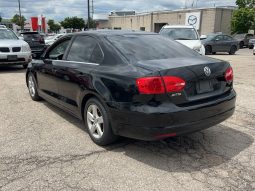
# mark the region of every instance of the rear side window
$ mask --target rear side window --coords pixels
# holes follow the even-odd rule
[[[67,60],[71,61],[84,62],[89,62],[96,63],[100,64],[103,60],[103,54],[101,49],[95,38],[90,37],[86,36],[77,36],[74,41],[70,49],[70,51],[67,57]]]
[[[228,41],[232,41],[234,39],[232,37],[228,36],[224,36],[224,40]]]

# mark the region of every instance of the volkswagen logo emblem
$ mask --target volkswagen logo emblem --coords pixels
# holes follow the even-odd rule
[[[196,24],[198,20],[196,16],[194,15],[190,15],[188,19],[188,23],[191,25],[195,25]]]
[[[204,70],[205,75],[209,77],[211,74],[211,69],[209,67],[205,67]]]

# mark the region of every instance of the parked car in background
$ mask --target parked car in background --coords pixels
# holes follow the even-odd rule
[[[0,65],[22,65],[25,69],[28,65],[28,64],[32,59],[31,54],[31,50],[27,42],[24,41],[18,38],[16,34],[11,30],[6,28],[7,27],[0,27]]]
[[[207,55],[210,54],[215,54],[218,52],[227,52],[231,55],[234,55],[239,49],[239,41],[236,40],[232,37],[227,35],[221,34],[211,34],[207,35],[206,39],[202,40],[202,42],[205,47],[205,52]]]
[[[80,33],[68,34],[61,38],[46,50],[41,59],[32,61],[27,70],[26,77],[27,84],[31,98],[36,102],[42,98],[54,104],[84,121],[91,139],[98,145],[107,145],[116,140],[117,136],[123,136],[145,140],[159,140],[205,129],[220,123],[228,118],[234,113],[235,107],[236,94],[233,88],[233,70],[228,62],[203,56],[177,42],[173,41],[155,33],[115,31],[89,31]]]
[[[249,49],[253,49],[255,46],[255,36],[254,38],[249,40],[249,46],[248,44]]]
[[[55,34],[57,35],[47,37],[45,40],[45,42],[46,46],[50,46],[51,45],[57,40],[63,36],[65,35],[63,34]]]
[[[247,47],[248,47],[249,41],[249,40],[253,38],[255,36],[252,34],[235,34],[233,37],[239,42],[239,46],[240,48]]]
[[[205,51],[204,47],[201,42],[197,31],[193,26],[180,25],[172,26],[169,25],[165,25],[161,30],[159,33],[164,36],[171,39],[176,41],[198,52],[199,54],[204,55],[205,55]]]
[[[39,34],[41,33],[35,32],[24,32],[20,33],[20,34],[29,45],[31,49],[33,57],[35,58],[39,58],[41,56],[45,49],[46,48],[44,39],[43,35]]]
[[[255,47],[254,45],[253,51],[253,55],[255,55]]]

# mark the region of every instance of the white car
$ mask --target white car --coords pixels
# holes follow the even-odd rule
[[[198,52],[199,54],[204,55],[205,55],[205,49],[200,40],[199,35],[197,31],[193,26],[180,25],[176,25],[172,26],[170,25],[166,25],[161,29],[160,34],[166,37],[176,41]]]
[[[63,34],[56,34],[58,35],[51,36],[45,39],[45,44],[49,46],[51,45],[57,40],[63,36],[65,35]]]
[[[0,28],[0,65],[22,65],[25,69],[31,61],[32,59],[31,50],[28,44],[23,40],[18,38],[16,34],[11,30],[3,27],[4,28]]]

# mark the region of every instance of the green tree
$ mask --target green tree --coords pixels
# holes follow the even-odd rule
[[[51,32],[58,32],[61,28],[61,26],[59,24],[55,23],[55,21],[51,19],[49,20],[48,21],[48,25]]]
[[[245,8],[246,7],[251,8],[255,8],[255,0],[236,0],[236,5],[240,8]]]
[[[232,18],[231,25],[232,33],[247,33],[249,29],[251,29],[255,30],[255,0],[236,0],[236,4],[238,5],[238,9],[236,10],[234,10]]]
[[[89,27],[92,28],[96,28],[96,23],[91,17],[89,20]],[[85,29],[88,29],[88,20],[85,26]]]
[[[84,18],[72,17],[68,17],[63,20],[65,21],[60,22],[62,26],[66,29],[68,28],[73,29],[80,29],[80,30],[85,27],[85,23],[83,19]]]
[[[22,14],[21,19],[21,24],[20,21],[20,17],[17,13],[16,15],[14,15],[11,21],[22,28],[23,30],[25,23],[26,19],[25,18]]]

